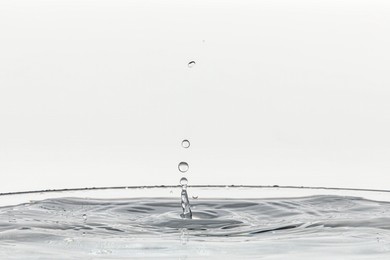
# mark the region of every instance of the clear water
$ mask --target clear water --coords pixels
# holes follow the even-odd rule
[[[199,198],[191,201],[192,207],[192,219],[181,219],[180,199],[158,197],[121,199],[59,198],[48,199],[0,208],[0,259],[131,259],[147,257],[151,258],[176,259],[232,258],[249,259],[390,259],[390,203],[371,200],[350,196],[323,195],[317,196],[265,199],[215,199]]]

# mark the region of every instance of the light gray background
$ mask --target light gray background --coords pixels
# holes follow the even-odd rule
[[[296,185],[389,189],[390,155],[390,2],[377,0],[354,1],[316,0],[283,1],[279,0],[168,0],[95,0],[0,0],[0,192],[43,189],[107,186],[178,184],[180,177],[176,164],[185,159],[190,165],[188,176],[190,184],[225,184]],[[186,137],[192,142],[189,150],[181,148],[180,143]],[[190,69],[186,64],[193,59],[197,65]]]

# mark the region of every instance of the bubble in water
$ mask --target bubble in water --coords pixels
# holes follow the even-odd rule
[[[193,68],[195,65],[196,64],[195,61],[190,61],[188,64],[189,69],[190,68]]]
[[[190,143],[189,140],[186,139],[182,141],[182,147],[185,148],[189,148],[190,147]]]
[[[180,179],[180,185],[184,186],[188,184],[188,182],[187,178],[184,177]]]
[[[183,173],[187,172],[189,168],[189,167],[188,163],[184,162],[180,162],[178,166],[179,171]]]

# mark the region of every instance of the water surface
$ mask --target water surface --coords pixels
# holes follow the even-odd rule
[[[192,199],[192,209],[193,219],[184,219],[180,217],[181,210],[180,199],[168,198],[94,199],[90,198],[63,198],[49,199],[0,208],[0,259],[73,259],[77,258],[92,259],[125,259],[144,258],[186,259],[212,257],[263,259],[356,259],[390,259],[390,203],[370,200],[349,196],[324,195],[304,197],[265,199]]]

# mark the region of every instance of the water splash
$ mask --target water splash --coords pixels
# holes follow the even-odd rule
[[[53,255],[60,259],[124,259],[129,256],[165,259],[179,259],[185,255],[190,259],[216,258],[237,259],[287,258],[292,259],[315,259],[321,256],[326,259],[389,259],[390,251],[390,203],[345,196],[314,196],[293,198],[245,199],[232,199],[228,196],[223,199],[212,199],[206,198],[193,202],[197,210],[192,213],[193,219],[179,219],[177,215],[177,198],[163,198],[159,197],[124,199],[58,198],[4,207],[0,207],[0,259],[53,259]],[[93,216],[93,221],[82,222],[79,217],[83,215]],[[16,220],[12,223],[8,222],[9,217]]]
[[[180,180],[180,184],[182,188],[181,193],[181,207],[183,212],[180,216],[184,219],[192,219],[192,213],[190,204],[187,191],[187,186],[188,182],[187,178],[183,177]],[[179,171],[183,173],[187,172],[189,168],[189,166],[187,162],[180,162],[178,166]],[[183,148],[189,148],[190,144],[190,142],[186,139],[181,142]]]
[[[183,212],[180,216],[185,219],[192,219],[192,213],[190,204],[187,191],[187,186],[188,182],[187,178],[183,177],[180,180],[180,184],[182,188],[181,193],[181,205]]]
[[[181,195],[181,205],[183,212],[180,216],[185,219],[192,219],[192,213],[190,205],[186,188],[182,188]]]
[[[192,219],[192,213],[191,209],[187,192],[187,186],[188,182],[187,178],[183,177],[180,181],[180,185],[182,186],[181,197],[181,205],[183,212],[180,216],[183,218],[188,219]]]

